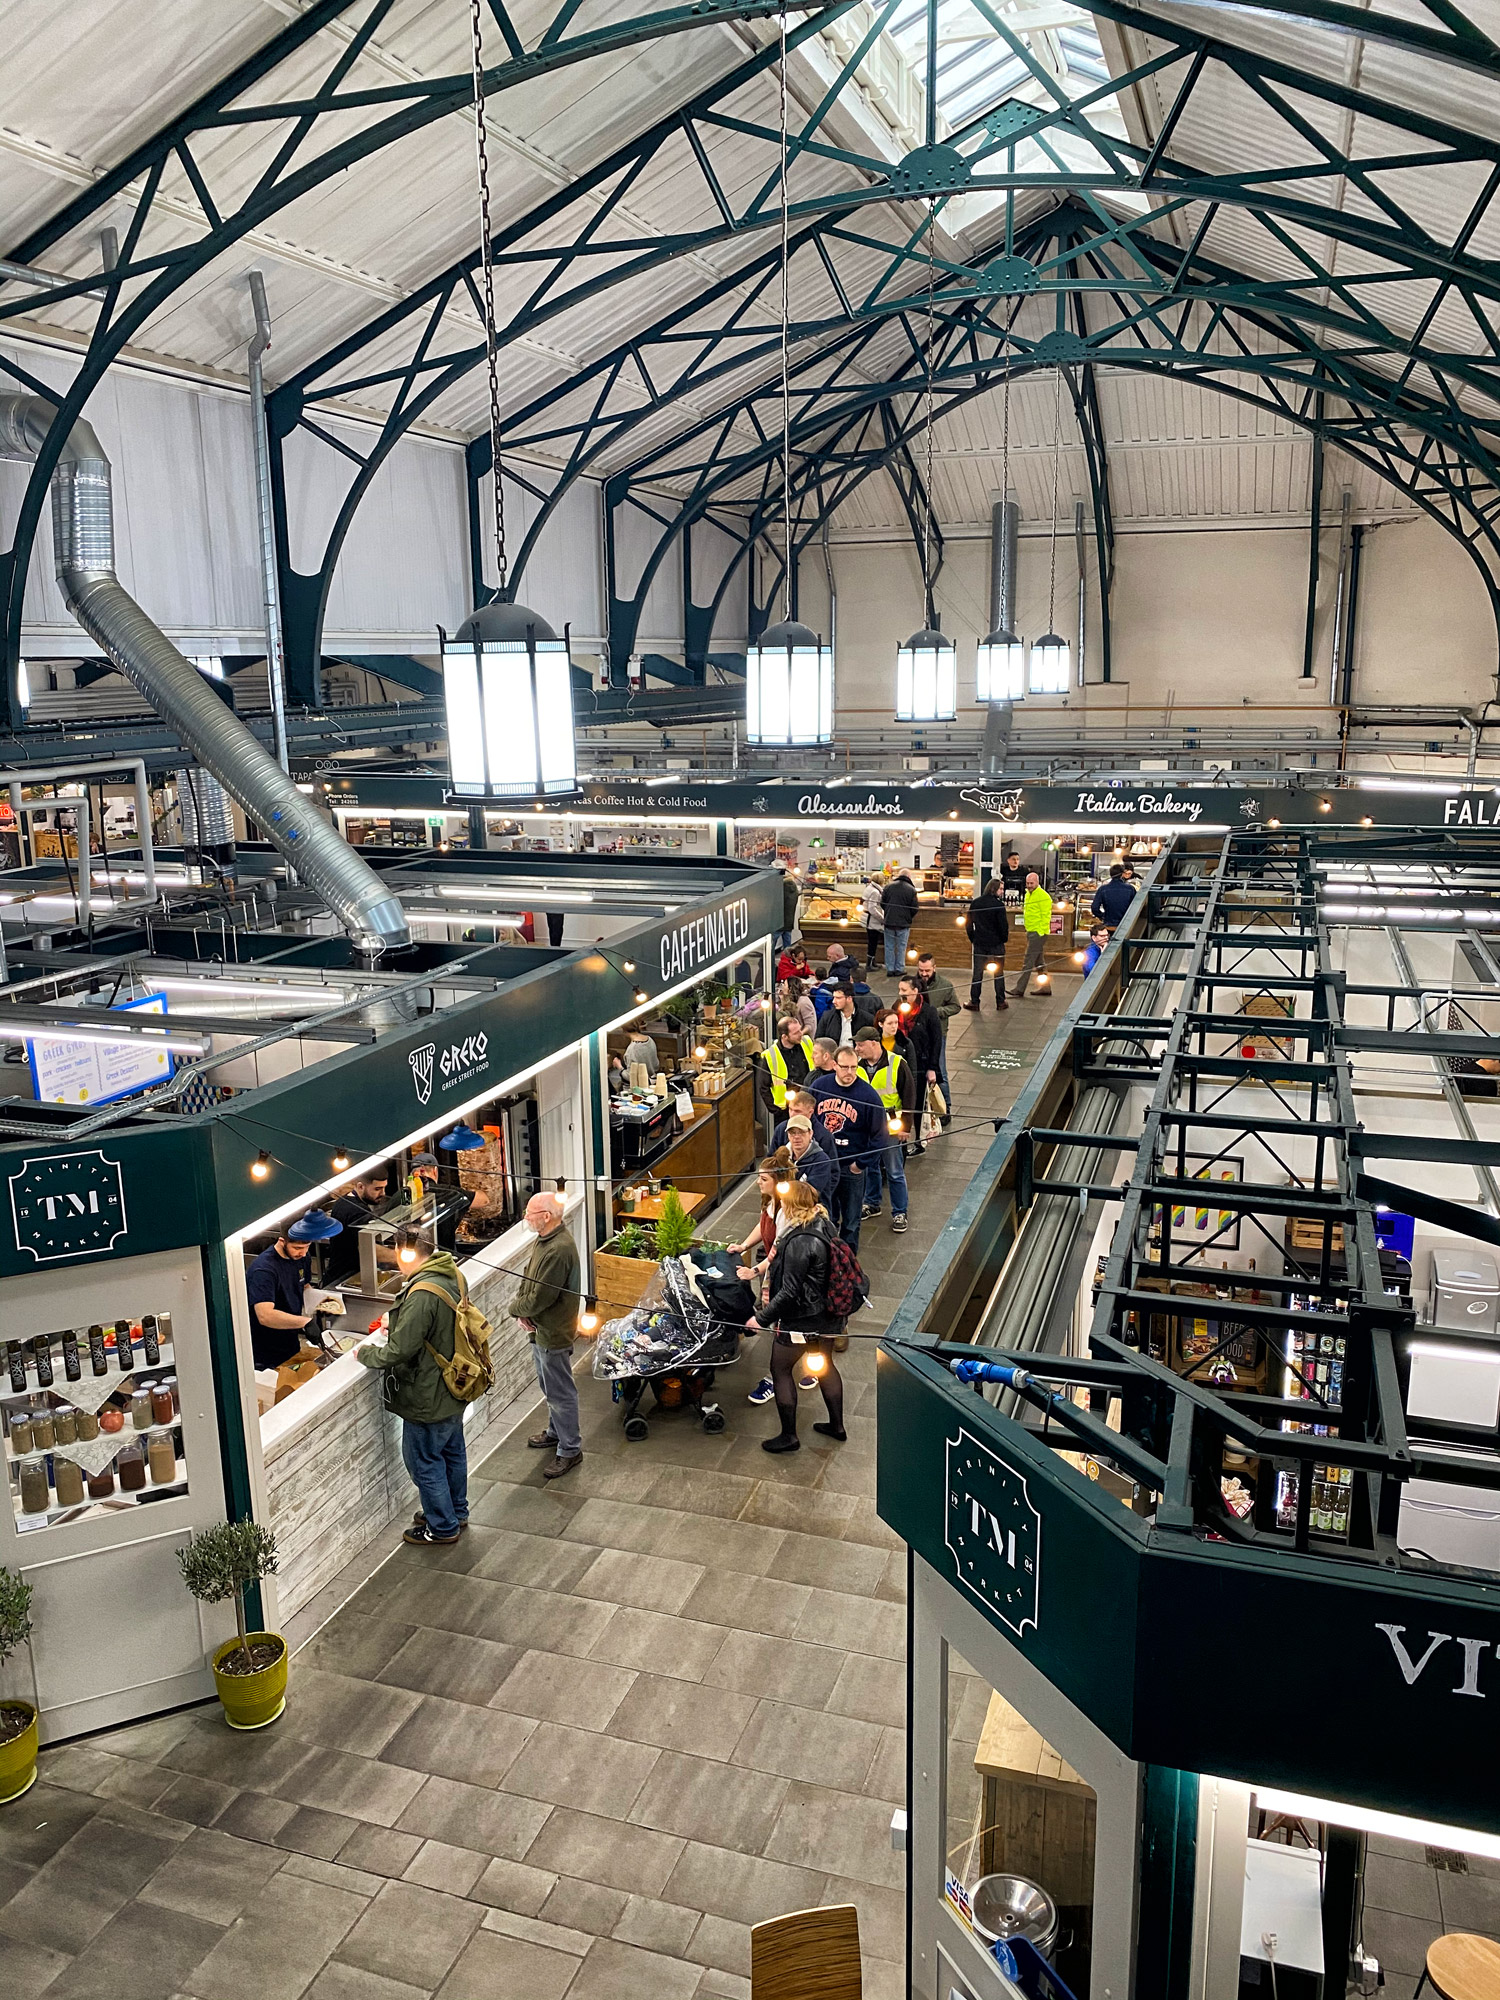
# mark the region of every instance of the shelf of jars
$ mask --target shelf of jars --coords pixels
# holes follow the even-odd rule
[[[28,1533],[187,1492],[187,1476],[170,1316],[164,1313],[5,1343],[0,1408],[13,1513],[17,1532]]]

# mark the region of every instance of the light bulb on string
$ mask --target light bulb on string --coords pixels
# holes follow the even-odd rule
[[[271,1159],[269,1153],[263,1149],[258,1154],[256,1159],[251,1165],[249,1170],[252,1180],[263,1181],[269,1177],[272,1169]]]

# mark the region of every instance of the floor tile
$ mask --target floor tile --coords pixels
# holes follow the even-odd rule
[[[842,1716],[819,1714],[814,1721],[806,1708],[765,1700],[758,1704],[734,1747],[731,1762],[756,1770],[853,1791],[866,1791],[866,1781],[886,1733],[878,1725]]]
[[[215,1830],[200,1830],[176,1848],[139,1893],[141,1901],[225,1927],[241,1913],[282,1865],[283,1855],[274,1849]]]
[[[349,1965],[336,1962],[327,1964],[307,1992],[306,2000],[430,2000],[425,1990]]]
[[[869,1882],[876,1887],[905,1888],[906,1856],[892,1852],[889,1839],[890,1809],[882,1800],[857,1799],[847,1793],[796,1781],[789,1789],[763,1852],[769,1858]]]
[[[490,1856],[434,1839],[424,1842],[403,1873],[402,1879],[455,1896],[469,1897],[476,1882],[490,1861]]]
[[[643,1673],[634,1677],[634,1685],[613,1715],[610,1733],[630,1740],[663,1748],[688,1746],[705,1756],[728,1760],[756,1705],[754,1697],[678,1679]]]
[[[572,1588],[577,1596],[673,1614],[680,1610],[705,1572],[701,1566],[657,1556],[607,1549],[600,1551],[592,1565]]]
[[[821,1590],[864,1596],[875,1596],[884,1573],[886,1558],[881,1552],[814,1535],[786,1533],[781,1547],[765,1573],[770,1579],[814,1586]]]
[[[509,1591],[503,1623],[504,1638],[519,1651],[529,1649],[586,1658],[613,1615],[611,1604],[591,1597],[519,1587]]]
[[[559,2000],[571,1990],[580,1966],[578,1958],[483,1929],[472,1937],[439,1990],[440,2000],[499,2000],[499,1996],[526,1996],[526,2000]]]
[[[799,1621],[795,1635],[797,1639],[895,1661],[904,1661],[907,1624],[905,1607],[887,1604],[872,1598],[856,1598],[831,1590],[814,1589]],[[878,1550],[857,1552],[879,1554]]]
[[[618,1499],[586,1498],[563,1532],[563,1541],[590,1545],[596,1552],[605,1549],[645,1554],[659,1551],[681,1518],[669,1510]]]
[[[380,1825],[394,1825],[423,1783],[422,1774],[373,1759],[337,1750],[318,1750],[279,1787],[279,1795],[291,1799],[294,1803]]]
[[[400,1830],[513,1860],[522,1858],[546,1819],[546,1808],[536,1801],[507,1792],[478,1787],[436,1776],[428,1778],[402,1817]]]
[[[0,1911],[0,1932],[26,1943],[70,1954],[80,1953],[171,1856],[177,1843],[144,1835],[128,1838],[101,1816],[74,1832]],[[33,1791],[20,1811],[28,1818],[36,1811]]]
[[[498,1857],[492,1857],[470,1893],[472,1897],[493,1907],[528,1916],[536,1916],[548,1899],[559,1878],[551,1871]]]
[[[236,1795],[214,1823],[215,1830],[251,1842],[273,1843],[277,1833],[291,1818],[298,1809],[289,1802],[256,1792],[244,1792]]]
[[[904,1730],[906,1719],[906,1669],[897,1663],[857,1654],[844,1656],[826,1705],[830,1711]]]
[[[614,1927],[612,1935],[620,1941],[681,1958],[700,1919],[700,1910],[633,1894],[628,1899]]]
[[[153,1809],[169,1817],[186,1821],[199,1826],[211,1825],[236,1796],[235,1787],[190,1775],[181,1775],[154,1801]]]
[[[719,1651],[726,1633],[723,1627],[626,1606],[617,1608],[591,1647],[588,1659],[698,1682]]]
[[[363,1898],[292,1876],[284,1871],[269,1884],[182,1984],[185,1993],[207,2000],[298,2000],[322,1965],[367,1908]]]
[[[394,1879],[401,1877],[423,1843],[422,1835],[361,1823],[339,1852],[344,1864],[369,1873]]]
[[[567,1537],[542,1537],[510,1530],[495,1530],[487,1532],[483,1551],[472,1573],[508,1585],[567,1590],[594,1559],[595,1547],[585,1541],[575,1543]]]
[[[713,1625],[789,1639],[805,1607],[809,1593],[805,1586],[783,1583],[773,1588],[765,1582],[748,1589],[744,1578],[710,1569],[681,1608],[681,1617]]]
[[[804,1706],[825,1706],[845,1664],[845,1655],[828,1648],[798,1643],[749,1632],[730,1632],[704,1677],[707,1685],[727,1688],[759,1697],[768,1690],[783,1686],[796,1688]]]
[[[163,2000],[177,1993],[183,1980],[214,1947],[223,1935],[221,1925],[192,1915],[134,1901],[123,1908],[46,1990],[58,2000]]]
[[[592,1656],[588,1661],[541,1651],[526,1652],[492,1700],[505,1711],[543,1721],[562,1722],[589,1729],[606,1730],[637,1679],[634,1672],[600,1663]],[[626,1731],[638,1740],[646,1740],[633,1731]]]
[[[364,1678],[311,1668],[300,1655],[289,1680],[285,1725],[290,1733],[317,1747],[355,1753],[368,1758],[378,1757],[385,1744],[400,1730],[419,1706],[419,1698],[408,1690],[377,1685],[372,1676]]]
[[[628,1816],[635,1824],[748,1853],[760,1853],[769,1835],[787,1790],[786,1780],[673,1751],[663,1752]]]
[[[545,1921],[572,1928],[580,1932],[600,1936],[613,1935],[629,1900],[626,1893],[600,1884],[567,1877],[560,1878],[547,1903],[538,1914]]]
[[[1443,1928],[1439,1923],[1376,1909],[1366,1909],[1363,1928],[1365,1945],[1388,1972],[1420,1975],[1424,1968],[1427,1947]]]
[[[698,1968],[685,1962],[609,1939],[600,1939],[593,1946],[568,1990],[568,2000],[690,2000],[698,1985]]]
[[[1500,1937],[1500,1880],[1471,1873],[1458,1874],[1445,1871],[1434,1871],[1441,1908],[1442,1928],[1447,1931],[1463,1930]],[[1401,1906],[1407,1914],[1423,1916],[1425,1911],[1409,1901]]]
[[[569,1874],[644,1895],[659,1896],[684,1848],[683,1839],[565,1807],[554,1810],[524,1858],[529,1866]]]
[[[885,1888],[836,1876],[827,1878],[822,1903],[827,1906],[853,1903],[858,1912],[860,1945],[863,1958],[877,1957],[904,1966],[906,1951],[907,1909],[904,1889]]]
[[[0,1935],[0,1991],[10,2000],[34,2000],[72,1962],[67,1954]]]
[[[387,1684],[481,1706],[486,1705],[520,1657],[520,1647],[453,1633],[419,1629],[382,1669],[379,1679]]]
[[[380,1761],[420,1772],[491,1787],[496,1786],[536,1726],[533,1718],[433,1696],[422,1696],[415,1713],[383,1748]]]
[[[749,1976],[751,1954],[751,1933],[748,1927],[710,1912],[704,1915],[691,1940],[687,1955],[690,1960],[735,1976]]]
[[[482,1919],[483,1906],[405,1882],[388,1882],[342,1941],[337,1953],[339,1960],[429,1990],[442,1982]]]
[[[541,1723],[505,1777],[505,1790],[557,1805],[627,1817],[630,1805],[651,1773],[660,1753],[654,1748],[555,1724]]]
[[[288,1852],[329,1861],[341,1852],[360,1823],[352,1818],[311,1807],[298,1807],[275,1835],[275,1846]]]
[[[1409,1861],[1381,1855],[1372,1851],[1367,1854],[1364,1875],[1365,1907],[1382,1909],[1439,1922],[1444,1914],[1439,1903],[1438,1873],[1423,1861]]]
[[[825,1879],[821,1872],[749,1854],[728,1851],[710,1842],[688,1841],[662,1892],[663,1900],[718,1914],[749,1926],[796,1909],[820,1906],[824,1899]]]
[[[412,1634],[415,1627],[378,1615],[365,1614],[351,1604],[335,1615],[297,1655],[297,1677],[307,1668],[372,1680]]]

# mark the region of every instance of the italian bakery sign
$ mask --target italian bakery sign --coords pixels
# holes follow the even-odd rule
[[[1027,1480],[985,1444],[962,1428],[946,1442],[946,1494],[945,1543],[952,1557],[958,1582],[976,1597],[990,1615],[1018,1636],[1038,1628],[1042,1517],[1030,1499]]]
[[[34,1157],[8,1179],[15,1249],[38,1264],[109,1252],[128,1231],[121,1165],[97,1149]]]
[[[750,939],[749,899],[741,897],[664,931],[659,944],[660,975],[663,982],[671,984],[698,969],[717,963]]]

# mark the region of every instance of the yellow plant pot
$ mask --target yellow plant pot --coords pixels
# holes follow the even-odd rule
[[[31,1720],[21,1734],[0,1745],[0,1804],[14,1800],[29,1790],[37,1778],[38,1730],[36,1711],[28,1702],[6,1700],[1,1707],[28,1711]]]
[[[212,1662],[217,1691],[229,1726],[241,1730],[259,1729],[275,1721],[284,1712],[288,1669],[287,1647],[280,1635],[269,1632],[251,1632],[246,1636],[252,1647],[259,1643],[274,1642],[281,1647],[280,1658],[252,1675],[225,1673],[220,1664],[241,1645],[237,1637],[216,1650]]]

